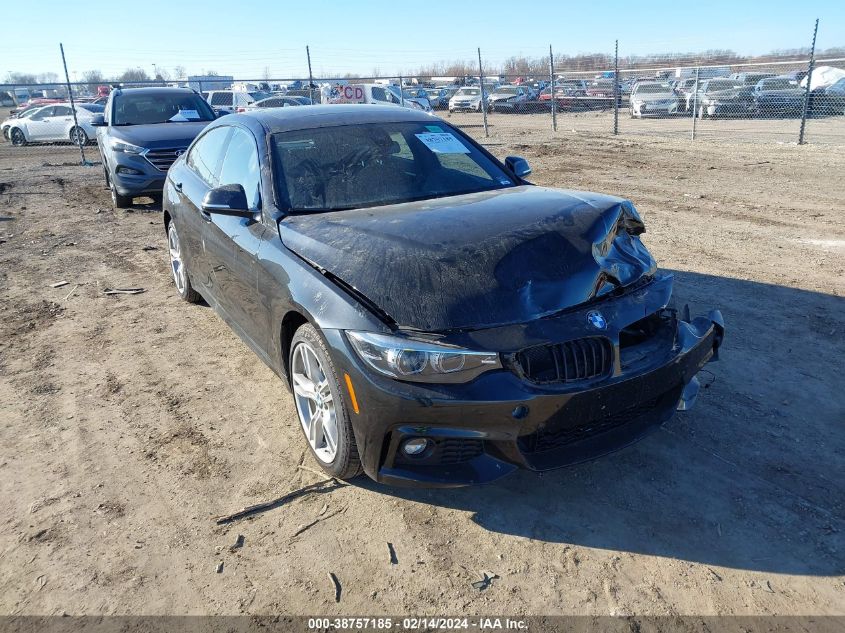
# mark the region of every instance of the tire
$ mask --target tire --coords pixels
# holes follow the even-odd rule
[[[117,192],[116,187],[110,177],[109,180],[109,187],[111,194],[113,205],[116,209],[131,207],[134,198],[130,196],[123,196]]]
[[[181,299],[189,303],[199,303],[203,298],[193,289],[187,269],[184,260],[184,256],[181,251],[181,243],[174,223],[171,219],[167,229],[168,249],[171,270],[177,292]]]
[[[9,137],[10,141],[13,146],[20,147],[25,146],[27,142],[23,131],[18,128],[11,128],[9,132]]]
[[[75,145],[85,145],[90,141],[85,131],[80,127],[75,126],[70,130],[69,135],[69,140]]]
[[[336,372],[325,344],[317,329],[310,324],[304,324],[295,333],[290,347],[289,368],[290,383],[301,428],[313,456],[323,470],[338,479],[350,479],[361,473],[361,463],[345,399]],[[316,394],[313,388],[315,381],[320,386]],[[315,435],[313,441],[309,434],[313,427]]]

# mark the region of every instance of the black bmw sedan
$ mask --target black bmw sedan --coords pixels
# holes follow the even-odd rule
[[[327,105],[259,111],[225,117],[209,125],[169,170],[164,189],[163,214],[176,290],[188,303],[204,299],[291,389],[304,436],[321,468],[338,478],[351,478],[362,470],[375,480],[394,484],[459,485],[492,481],[520,467],[542,471],[590,459],[633,442],[695,401],[700,368],[716,357],[725,329],[718,310],[697,318],[671,307],[672,276],[660,273],[640,238],[645,226],[631,202],[611,196],[533,186],[524,179],[531,172],[524,158],[510,157],[501,162],[460,131],[430,115],[394,106]]]

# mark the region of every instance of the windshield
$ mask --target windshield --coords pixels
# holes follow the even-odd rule
[[[479,88],[462,88],[456,92],[456,96],[477,96],[481,93]]]
[[[660,84],[639,84],[636,88],[636,93],[639,94],[645,93],[648,94],[654,94],[667,93],[672,91],[668,86]]]
[[[283,132],[272,135],[274,177],[281,202],[293,212],[323,212],[375,206],[497,189],[514,185],[512,178],[457,131],[444,123],[412,122],[348,125]]]
[[[510,86],[503,86],[496,89],[496,92],[500,94],[505,94],[518,95],[518,88]]]
[[[128,91],[115,97],[113,104],[113,125],[129,125],[152,124],[168,122],[206,121],[214,120],[215,116],[209,105],[198,95],[192,92],[154,93],[147,93],[133,94]]]

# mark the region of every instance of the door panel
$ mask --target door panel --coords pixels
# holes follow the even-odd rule
[[[210,225],[207,232],[206,250],[220,307],[238,326],[241,331],[255,346],[260,339],[255,273],[255,262],[265,226],[256,220],[212,214]],[[251,133],[241,128],[234,128],[220,168],[219,185],[239,184],[244,187],[250,209],[260,215],[260,181],[257,149],[255,140]]]
[[[183,226],[176,225],[189,254],[188,268],[198,291],[210,302],[217,303],[219,299],[212,271],[213,265],[208,256],[208,244],[214,242],[217,238],[211,215],[202,210],[202,202],[207,192],[218,184],[219,168],[232,128],[227,126],[221,126],[204,133],[191,148],[184,162],[169,177],[176,188],[179,199],[177,219]]]

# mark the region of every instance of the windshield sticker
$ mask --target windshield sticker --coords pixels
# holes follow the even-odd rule
[[[191,119],[199,119],[200,117],[196,110],[181,110],[168,120],[173,121],[187,121]]]
[[[442,127],[437,125],[426,125],[425,128],[426,129],[430,132],[439,133],[443,133],[444,131]]]
[[[451,133],[427,133],[414,135],[433,152],[438,153],[452,154],[459,153],[470,153],[470,150],[465,146]]]
[[[504,185],[508,185],[512,184],[510,180],[505,178],[500,178],[499,180],[500,184]]]

